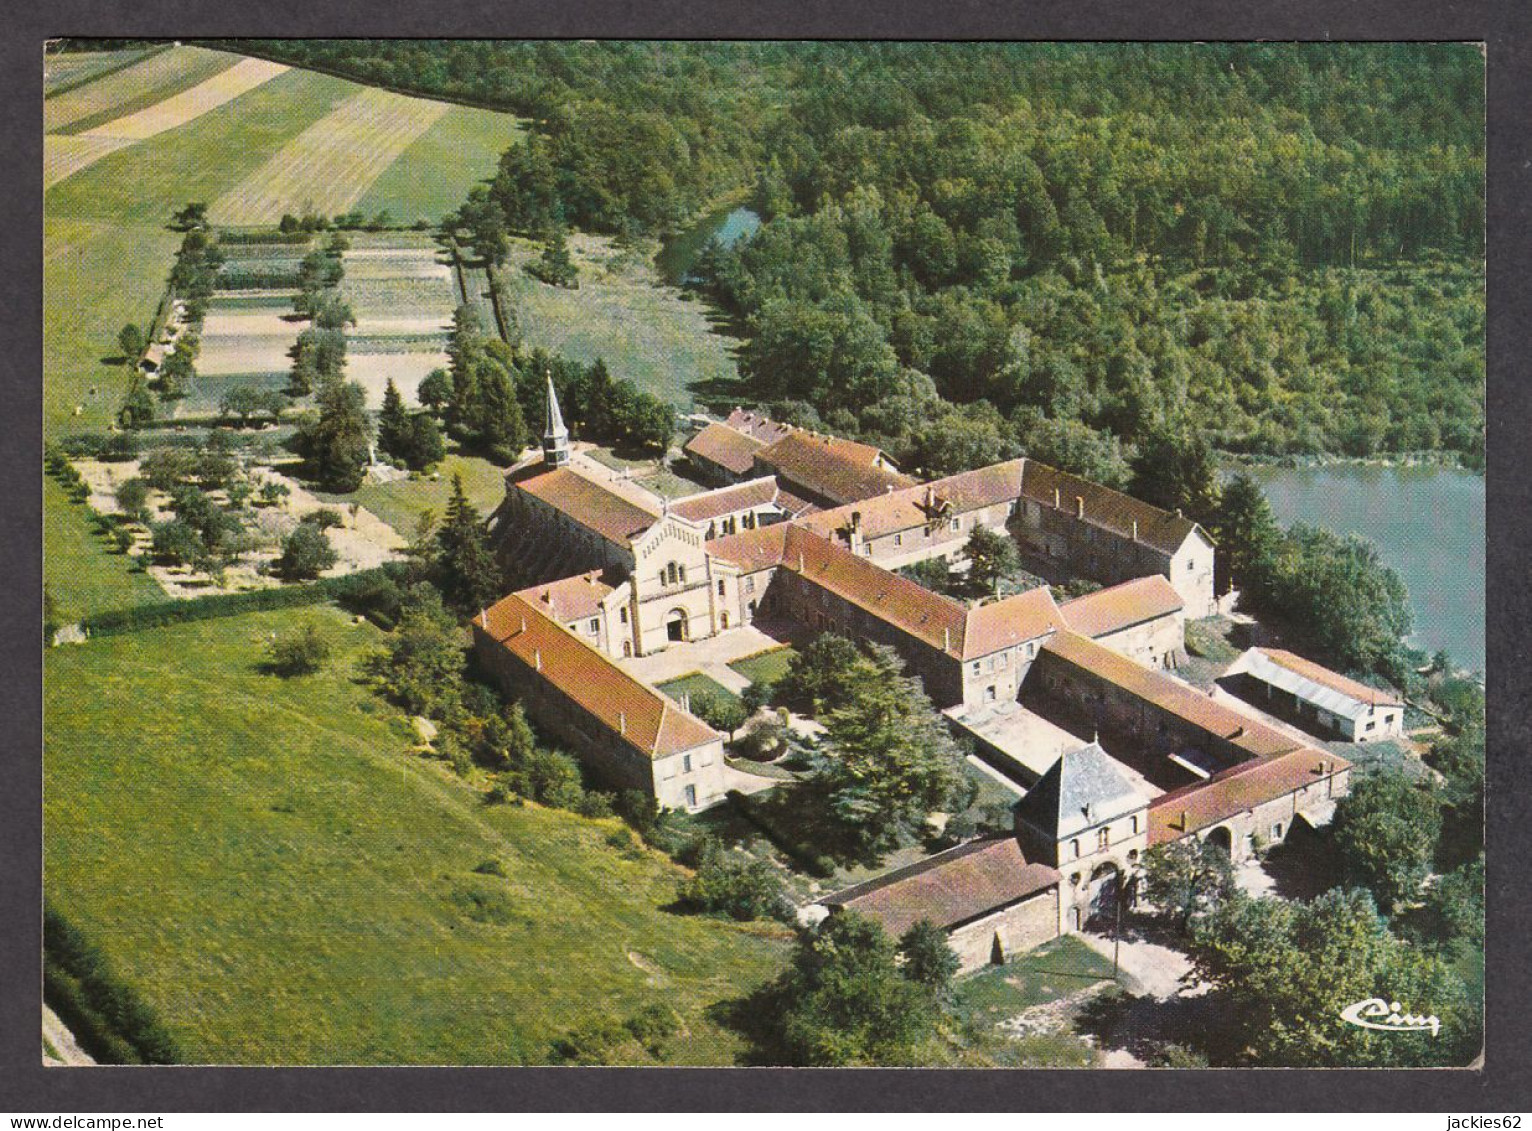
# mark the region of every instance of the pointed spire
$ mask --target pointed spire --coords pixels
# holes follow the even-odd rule
[[[568,464],[570,455],[569,432],[564,422],[557,399],[552,377],[550,375],[547,386],[547,418],[543,441],[544,463],[551,467],[560,467]]]

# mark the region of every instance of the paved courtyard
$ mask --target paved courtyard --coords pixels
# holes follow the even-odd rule
[[[787,642],[754,625],[730,629],[704,640],[675,643],[662,652],[617,661],[620,666],[636,677],[652,685],[666,682],[699,671],[737,694],[751,682],[727,665],[731,663],[783,645]]]

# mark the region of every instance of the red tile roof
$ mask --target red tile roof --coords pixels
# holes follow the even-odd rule
[[[710,540],[705,543],[705,550],[711,557],[737,565],[746,573],[782,565],[787,534],[791,527],[785,523],[778,523]]]
[[[1286,650],[1270,648],[1258,648],[1272,662],[1297,674],[1365,704],[1376,706],[1383,705],[1403,705],[1403,699],[1396,694],[1366,685],[1335,672],[1315,662]]]
[[[789,485],[839,504],[849,503],[911,486],[914,480],[871,463],[867,454],[878,450],[850,441],[797,429],[785,437],[756,453],[755,464],[786,479]]]
[[[1001,839],[973,841],[824,898],[825,905],[861,914],[878,921],[888,935],[897,938],[917,922],[927,919],[940,928],[950,928],[1006,907],[1058,885],[1060,873],[1045,864],[1027,862],[1014,836]]]
[[[1047,587],[1040,587],[992,603],[981,605],[969,611],[963,639],[963,659],[969,660],[1045,636],[1063,626],[1060,611]]]
[[[616,663],[554,621],[521,594],[511,594],[489,609],[475,621],[476,634],[497,642],[606,727],[612,738],[654,759],[693,749],[721,738],[719,734],[685,712],[665,696],[622,670]]]
[[[593,617],[599,614],[602,600],[613,591],[613,587],[601,580],[602,571],[596,570],[521,590],[518,595],[561,623]]]
[[[683,447],[686,454],[722,467],[734,475],[743,476],[750,473],[755,455],[766,446],[764,442],[725,424],[715,422],[707,425]]]
[[[743,483],[686,497],[669,503],[669,512],[694,522],[705,522],[724,515],[755,509],[775,503],[780,492],[774,478],[768,476]]]
[[[516,488],[538,498],[578,523],[612,542],[625,545],[635,536],[651,528],[660,517],[659,509],[649,509],[570,467],[562,467],[527,478],[515,484]]]
[[[730,414],[725,423],[731,428],[753,438],[763,444],[769,444],[781,439],[794,430],[792,425],[776,422],[757,412],[736,407]]]
[[[1248,761],[1224,770],[1208,779],[1160,795],[1150,803],[1148,834],[1150,846],[1173,841],[1265,803],[1289,795],[1305,785],[1323,783],[1327,774],[1336,774],[1351,769],[1351,763],[1341,756],[1306,747],[1280,754]]]
[[[789,525],[782,557],[782,566],[799,574],[806,580],[934,648],[961,659],[968,610],[958,601],[935,593],[906,578],[882,568],[806,530]]]
[[[1228,706],[1156,670],[1149,668],[1074,631],[1065,630],[1055,633],[1043,646],[1044,651],[1073,666],[1107,681],[1206,732],[1224,740],[1254,757],[1264,757],[1293,750],[1301,744],[1274,728]]]
[[[1184,602],[1163,575],[1155,574],[1097,591],[1058,606],[1064,622],[1074,631],[1093,638],[1098,638],[1147,621],[1172,614],[1184,608]]]
[[[1016,500],[1020,496],[1023,461],[1013,460],[863,500],[820,512],[803,520],[803,525],[828,538],[849,527],[855,516],[864,537],[875,538],[941,521],[946,517]]]
[[[1117,491],[1028,459],[1024,468],[1022,492],[1026,498],[1050,508],[1057,504],[1059,510],[1073,516],[1082,504],[1085,523],[1131,540],[1137,522],[1137,541],[1168,554],[1174,554],[1195,530],[1208,537],[1194,522]]]

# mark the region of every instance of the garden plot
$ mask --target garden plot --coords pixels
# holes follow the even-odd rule
[[[224,395],[238,386],[280,390],[287,385],[291,364],[289,352],[308,322],[291,318],[291,293],[274,291],[223,292],[213,297],[203,324],[200,352],[196,362],[197,378],[186,388],[187,395],[176,403],[176,417],[200,417],[216,412]]]
[[[427,241],[402,238],[397,245],[369,242],[345,252],[342,292],[357,318],[356,325],[348,330],[347,377],[365,388],[369,407],[380,407],[387,382],[392,378],[407,402],[415,403],[418,383],[433,370],[449,364],[445,349],[451,329],[455,296],[450,267],[438,261],[435,246]]]
[[[208,214],[216,224],[267,224],[277,222],[283,214],[313,211],[331,215],[349,210],[388,167],[447,110],[446,104],[364,87],[281,148],[236,187],[215,201]]]

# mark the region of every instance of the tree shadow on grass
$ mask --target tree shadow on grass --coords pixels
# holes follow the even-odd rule
[[[718,1002],[706,1007],[703,1014],[716,1025],[741,1037],[747,1047],[737,1063],[746,1067],[777,1067],[790,1065],[794,1062],[784,1053],[775,1022],[781,1011],[781,988],[774,982],[770,982],[741,997]]]
[[[1101,993],[1084,1002],[1073,1021],[1078,1032],[1091,1037],[1102,1051],[1122,1051],[1149,1065],[1168,1046],[1179,1046],[1205,1057],[1210,1064],[1228,1064],[1237,1045],[1232,1019],[1233,1006],[1223,992],[1211,991],[1196,996],[1161,999],[1118,992]]]

